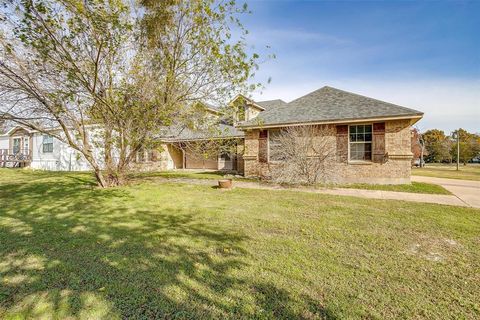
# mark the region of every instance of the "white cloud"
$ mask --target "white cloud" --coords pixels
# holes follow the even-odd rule
[[[303,30],[301,29],[285,29],[263,28],[256,29],[252,29],[248,38],[250,42],[259,43],[290,45],[293,43],[304,42],[312,43],[313,41],[317,44],[343,45],[352,44],[351,40],[324,33]]]
[[[287,102],[304,95],[325,85],[333,86],[337,88],[419,110],[425,113],[424,118],[417,124],[420,129],[439,128],[449,133],[455,129],[461,127],[473,132],[480,132],[480,80],[462,79],[420,79],[408,80],[386,79],[379,80],[368,78],[364,79],[357,78],[353,79],[336,79],[327,80],[319,79],[314,81],[307,79],[290,83],[288,79],[273,83],[266,88],[261,95],[257,93],[254,97],[259,100],[274,99],[281,98]]]

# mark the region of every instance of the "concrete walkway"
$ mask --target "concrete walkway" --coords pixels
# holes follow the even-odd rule
[[[439,178],[419,176],[412,176],[412,181],[422,182],[440,185],[452,193],[458,198],[472,207],[480,208],[480,181],[476,181],[453,179]]]
[[[254,182],[234,181],[234,187],[254,189],[273,190],[282,190],[333,195],[348,196],[375,199],[398,200],[416,202],[429,203],[468,207],[472,207],[472,205],[466,202],[455,195],[417,194],[419,193],[396,192],[390,191],[370,190],[358,189],[336,188],[321,188],[317,189],[306,187],[283,187],[278,185]],[[217,185],[217,180],[199,179],[174,178],[167,181],[211,186],[213,187]]]

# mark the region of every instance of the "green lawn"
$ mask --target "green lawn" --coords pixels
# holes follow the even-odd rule
[[[296,192],[237,189],[226,191],[203,186],[154,181],[106,190],[96,189],[89,174],[35,172],[0,169],[0,319],[42,318],[47,319],[151,319],[155,318],[182,319],[228,318],[235,319],[314,319],[411,319],[478,319],[480,315],[480,210],[457,207],[333,196]]]
[[[190,171],[184,170],[186,171],[170,171],[148,172],[138,173],[133,175],[134,179],[138,178],[143,179],[154,179],[160,177],[170,179],[176,178],[197,179],[222,179],[225,175],[225,173],[218,171]]]
[[[447,195],[452,193],[443,187],[439,185],[420,182],[412,182],[411,184],[393,185],[382,185],[360,184],[341,185],[338,187],[347,188],[361,189],[374,190],[391,191],[402,192],[414,193],[433,194],[445,194]]]
[[[422,168],[412,168],[412,175],[424,176],[433,177],[455,179],[471,180],[480,181],[480,164],[468,164],[467,166],[463,166],[463,164],[460,164],[459,171],[456,171],[456,165],[446,164],[426,164],[426,167]]]
[[[412,182],[411,184],[397,185],[354,184],[349,184],[329,185],[329,187],[335,187],[374,190],[392,191],[413,193],[436,194],[451,194],[450,192],[441,186],[433,184],[417,182]],[[142,181],[149,180],[154,181],[159,177],[169,179],[211,179],[215,180],[224,178],[225,173],[217,171],[196,172],[194,171],[163,171],[159,172],[146,172],[134,175],[133,179]],[[258,180],[239,177],[233,177],[234,180],[243,181],[258,181]]]

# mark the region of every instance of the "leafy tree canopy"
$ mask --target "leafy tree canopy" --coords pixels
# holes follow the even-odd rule
[[[422,137],[424,141],[427,154],[425,158],[427,162],[437,162],[450,161],[450,148],[451,142],[442,130],[435,129],[431,129],[422,134]]]
[[[256,53],[248,53],[245,38],[247,31],[239,20],[248,10],[246,6],[237,6],[235,1],[191,0],[139,0],[5,0],[0,10],[1,23],[0,44],[0,117],[39,131],[51,134],[81,153],[94,169],[99,185],[104,186],[121,184],[130,163],[141,148],[154,147],[160,130],[173,124],[180,124],[191,116],[190,108],[197,100],[214,101],[223,104],[235,95],[256,89],[260,86],[252,81],[259,57]],[[99,148],[103,159],[95,155],[94,148]]]
[[[470,161],[475,157],[478,157],[480,154],[480,136],[477,134],[470,133],[465,130],[461,128],[456,132],[458,135],[460,140],[459,143],[459,161],[465,164]],[[456,140],[452,145],[451,149],[451,153],[452,159],[456,159],[457,155],[457,145]]]

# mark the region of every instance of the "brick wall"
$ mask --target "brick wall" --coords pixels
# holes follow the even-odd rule
[[[387,156],[383,163],[376,163],[372,162],[364,163],[354,163],[336,160],[332,164],[335,174],[332,178],[332,182],[343,183],[362,183],[395,184],[410,183],[411,167],[411,149],[410,120],[385,121],[385,152]],[[245,176],[259,176],[268,177],[271,164],[259,162],[259,130],[248,130],[245,135],[245,153],[244,158]],[[336,144],[337,136],[332,133],[332,144]]]

